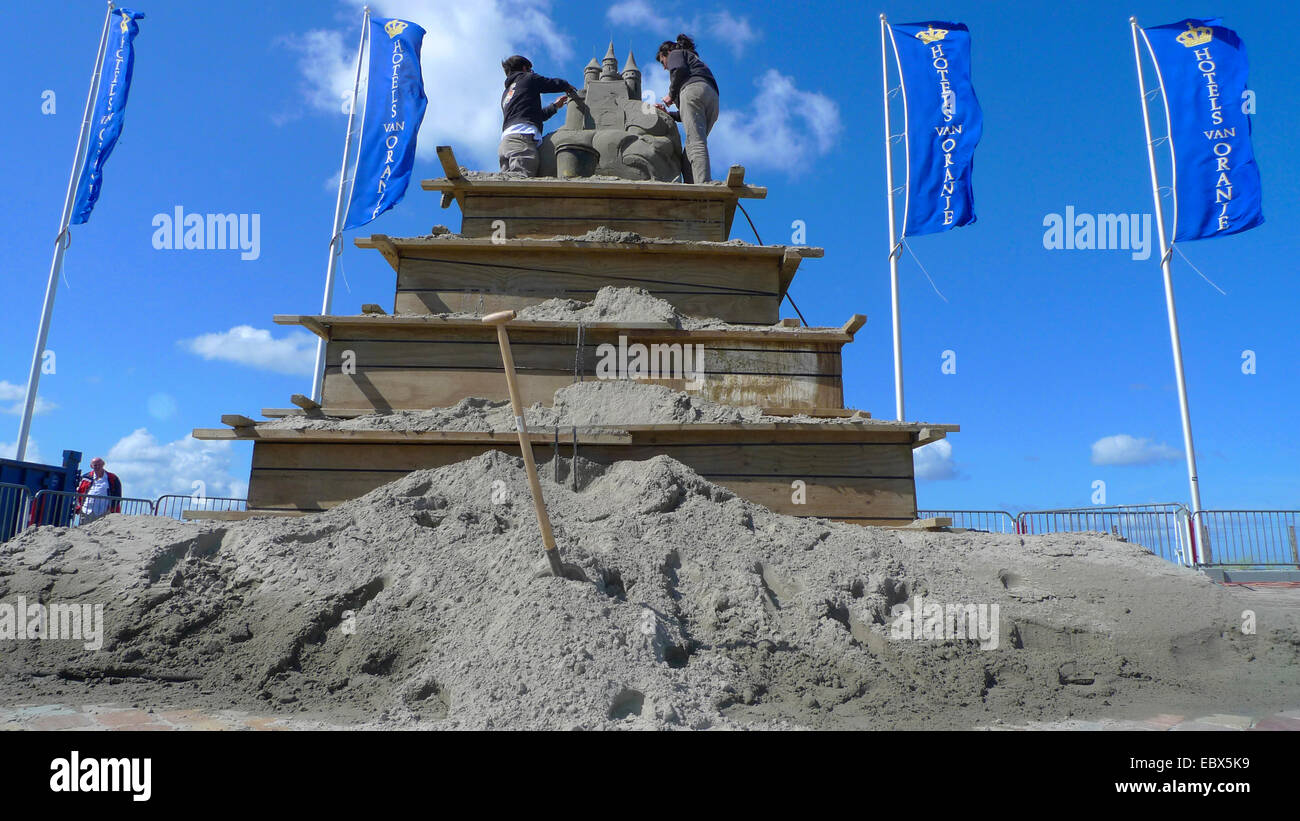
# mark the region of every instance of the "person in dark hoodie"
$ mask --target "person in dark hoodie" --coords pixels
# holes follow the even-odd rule
[[[578,91],[566,80],[544,77],[533,72],[531,62],[521,55],[513,55],[501,63],[506,76],[501,103],[503,114],[503,132],[499,150],[500,171],[520,173],[530,178],[537,174],[539,163],[538,148],[542,139],[542,123],[557,112],[568,100],[577,98]],[[565,96],[544,108],[541,103],[541,93],[566,92]]]
[[[688,35],[680,34],[675,41],[664,41],[658,50],[657,59],[670,74],[670,91],[662,100],[665,106],[677,105],[678,111],[672,116],[683,124],[686,134],[685,153],[688,167],[684,169],[683,177],[685,182],[703,183],[711,180],[711,173],[707,139],[719,116],[719,89],[711,70],[698,56],[694,41]]]

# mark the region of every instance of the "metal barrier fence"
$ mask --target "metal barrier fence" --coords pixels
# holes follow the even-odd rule
[[[942,517],[951,518],[954,527],[965,529],[995,533],[1018,533],[1015,517],[1010,512],[999,510],[924,510],[917,513],[918,519]]]
[[[1265,569],[1281,566],[1300,568],[1300,550],[1297,545],[1297,530],[1300,526],[1300,511],[1268,510],[1208,511],[1202,510],[1194,516],[1200,549],[1201,564]]]
[[[164,495],[155,502],[154,515],[183,520],[185,512],[193,510],[214,512],[241,511],[247,510],[247,500],[227,497],[199,497],[184,495]]]
[[[29,521],[33,525],[52,525],[68,527],[85,524],[101,516],[113,514],[154,516],[154,500],[119,497],[98,497],[74,492],[42,490],[35,495],[31,502]]]
[[[1016,521],[1019,532],[1023,534],[1093,531],[1112,534],[1142,546],[1165,559],[1187,567],[1198,563],[1190,526],[1190,513],[1186,507],[1177,503],[1145,505],[1128,505],[1032,511],[1021,512]]]
[[[4,543],[26,528],[28,506],[30,501],[30,492],[26,486],[22,485],[5,483],[0,485],[0,543]]]

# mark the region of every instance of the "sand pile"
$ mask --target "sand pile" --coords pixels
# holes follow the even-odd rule
[[[517,319],[538,321],[593,322],[637,321],[644,322],[664,322],[681,328],[683,318],[671,304],[652,295],[643,288],[619,288],[607,286],[600,289],[591,302],[568,299],[551,299],[517,311]]]
[[[911,424],[847,417],[767,416],[756,406],[732,406],[658,385],[628,380],[576,382],[555,392],[552,407],[536,404],[525,410],[526,423],[531,431],[640,424],[735,423],[870,424],[874,426],[905,425]],[[348,419],[295,416],[285,417],[259,424],[266,429],[321,430],[368,430],[514,432],[513,412],[508,400],[494,401],[471,396],[450,407],[418,411],[399,411],[371,414]]]
[[[1024,537],[891,531],[784,517],[734,497],[667,457],[583,471],[590,481],[579,491],[545,483],[559,544],[590,581],[578,583],[540,575],[539,537],[520,460],[493,451],[459,465],[415,473],[328,512],[299,519],[262,519],[224,526],[111,516],[74,531],[44,527],[15,538],[0,555],[0,601],[102,602],[108,627],[103,649],[94,653],[71,641],[9,641],[0,660],[0,697],[7,703],[138,703],[161,707],[234,708],[438,728],[965,727],[1137,710],[1189,710],[1193,704],[1293,706],[1300,686],[1300,636],[1294,611],[1258,610],[1259,635],[1239,634],[1244,592],[1229,591],[1114,538],[1091,535]],[[967,639],[923,640],[890,636],[897,607],[919,597],[929,602],[999,605],[996,650]]]

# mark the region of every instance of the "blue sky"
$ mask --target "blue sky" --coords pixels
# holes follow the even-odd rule
[[[844,360],[849,403],[889,419],[893,408],[877,13],[898,22],[951,18],[968,24],[973,36],[973,80],[986,117],[975,159],[976,225],[910,242],[948,301],[940,300],[909,255],[902,260],[903,329],[909,418],[962,424],[949,452],[934,455],[919,486],[922,507],[1013,509],[1090,504],[1094,481],[1106,482],[1108,503],[1187,500],[1185,469],[1157,253],[1143,262],[1123,251],[1066,251],[1043,248],[1043,217],[1071,206],[1081,213],[1149,213],[1152,208],[1127,16],[1149,25],[1217,12],[1176,3],[373,2],[376,13],[413,19],[429,30],[423,61],[430,102],[414,179],[441,176],[432,148],[450,142],[475,167],[494,165],[500,58],[515,50],[531,55],[539,71],[580,81],[582,66],[614,37],[621,60],[631,45],[647,70],[647,86],[663,82],[651,69],[654,45],[684,29],[695,36],[720,82],[724,114],[713,140],[715,167],[745,163],[750,181],[770,189],[748,208],[768,244],[790,241],[791,222],[806,222],[809,243],[826,247],[826,258],[804,263],[791,295],[813,324],[839,325],[854,311],[870,316]],[[219,5],[143,0],[136,72],[122,139],[106,167],[104,193],[88,225],[74,228],[48,348],[56,353],[56,372],[43,378],[35,447],[47,462],[66,448],[108,456],[130,494],[187,493],[203,479],[208,495],[244,492],[250,449],[186,438],[223,415],[286,406],[289,394],[308,391],[311,338],[271,324],[272,314],[318,311],[345,117],[342,94],[359,27],[359,3],[230,1]],[[1175,276],[1205,506],[1212,508],[1300,508],[1300,457],[1292,422],[1300,399],[1295,314],[1299,167],[1288,146],[1300,125],[1288,36],[1300,27],[1300,10],[1290,3],[1231,3],[1224,20],[1246,40],[1257,95],[1253,140],[1264,186],[1266,224],[1230,238],[1188,244],[1182,248],[1198,267],[1227,291],[1225,297],[1176,258]],[[10,38],[0,91],[0,411],[20,401],[104,5],[98,2],[47,2],[40,29],[55,36]],[[423,234],[436,222],[457,226],[457,214],[414,187],[398,208],[350,234],[335,312],[352,313],[362,302],[390,303],[393,272],[378,254],[351,247],[353,233]],[[245,261],[237,250],[155,250],[153,217],[183,211],[260,215],[260,254]],[[1095,464],[1093,445],[1106,437],[1131,436],[1112,458],[1139,464]],[[15,441],[19,416],[0,412],[0,443]],[[1242,351],[1255,352],[1257,372],[1242,374]],[[944,351],[955,351],[958,372],[941,373]],[[55,114],[42,114],[45,90],[55,92]]]

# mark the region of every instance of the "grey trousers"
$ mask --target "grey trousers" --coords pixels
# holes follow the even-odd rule
[[[528,177],[536,176],[539,166],[539,157],[538,146],[531,136],[526,134],[507,134],[502,136],[499,148],[499,156],[500,168],[502,172],[516,172]]]
[[[686,136],[685,155],[690,167],[692,182],[700,183],[711,181],[711,173],[707,139],[719,116],[719,94],[706,82],[696,82],[683,87],[680,92],[679,109]]]

